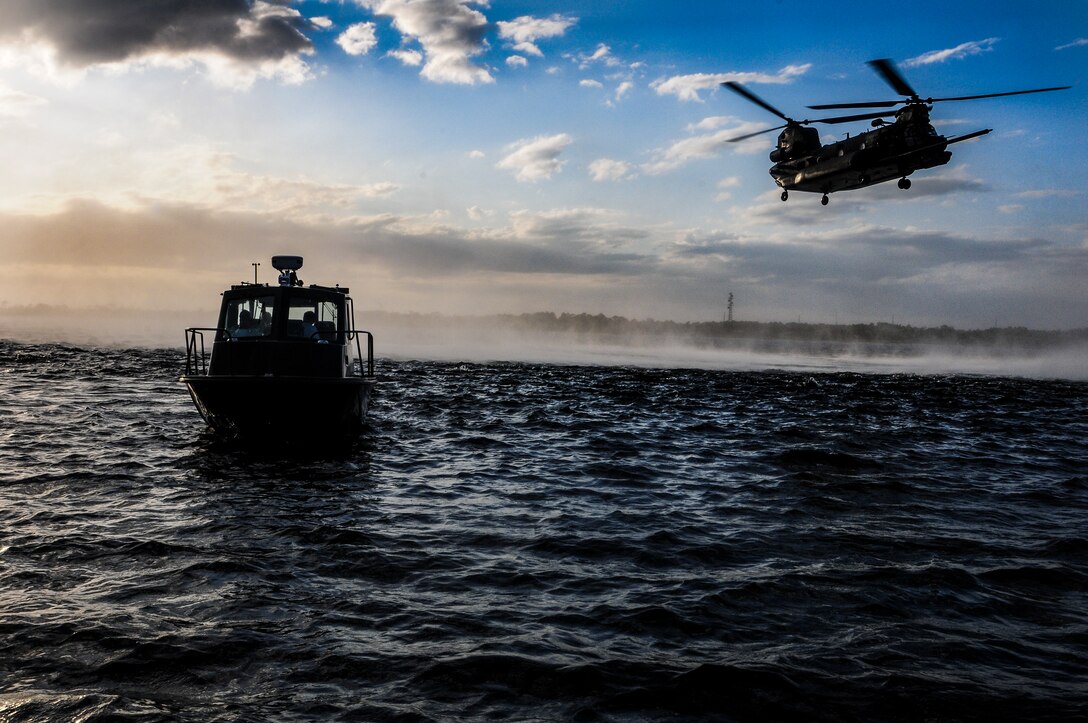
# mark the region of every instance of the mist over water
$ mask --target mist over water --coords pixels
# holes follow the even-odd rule
[[[360,312],[356,324],[374,333],[378,355],[389,359],[484,362],[497,361],[678,369],[841,371],[865,373],[974,374],[1051,379],[1088,380],[1088,342],[1082,332],[1064,343],[1030,344],[1019,338],[983,344],[832,341],[751,334],[708,342],[667,329],[656,333],[611,333],[533,328],[516,317],[448,317],[433,315]],[[95,347],[184,348],[184,328],[215,326],[216,309],[199,312],[173,312],[69,311],[48,309],[25,312],[0,311],[0,337],[25,342],[67,343]]]
[[[0,342],[0,644],[0,718],[16,721],[96,719],[144,721],[511,719],[515,720],[1082,721],[1088,672],[1088,544],[1084,524],[1088,510],[1088,386],[1084,382],[987,376],[772,369],[762,370],[380,359],[380,381],[364,436],[351,448],[326,451],[242,448],[209,435],[177,379],[184,361],[179,350],[100,348]]]

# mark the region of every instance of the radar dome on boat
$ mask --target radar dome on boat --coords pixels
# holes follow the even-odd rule
[[[303,264],[303,257],[295,255],[278,255],[272,257],[272,264],[275,269],[281,272],[290,271],[296,271],[302,268]]]

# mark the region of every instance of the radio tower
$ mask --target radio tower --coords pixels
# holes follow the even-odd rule
[[[733,311],[734,305],[733,294],[731,291],[728,296],[727,311],[727,320],[729,323],[733,322]]]

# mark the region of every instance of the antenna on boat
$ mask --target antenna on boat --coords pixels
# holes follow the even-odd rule
[[[290,255],[280,255],[272,257],[272,266],[281,273],[278,280],[280,286],[301,286],[303,282],[297,278],[296,270],[303,268],[303,257]]]

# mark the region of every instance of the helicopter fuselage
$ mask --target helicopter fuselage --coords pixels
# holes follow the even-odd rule
[[[929,121],[928,109],[923,105],[913,105],[900,109],[893,123],[878,125],[875,129],[826,145],[817,145],[815,129],[789,127],[779,136],[779,144],[769,157],[775,162],[768,172],[782,189],[828,194],[838,191],[862,188],[897,178],[904,179],[916,170],[947,164],[952,155],[947,149],[947,145],[960,139],[951,140],[937,133]]]

